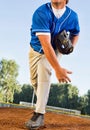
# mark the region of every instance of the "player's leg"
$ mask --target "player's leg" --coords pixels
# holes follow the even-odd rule
[[[37,98],[36,109],[31,119],[27,122],[26,126],[31,129],[36,129],[44,125],[44,117],[45,109],[47,102],[49,94],[50,88],[50,84],[51,70],[51,66],[47,60],[44,55],[43,55],[39,61],[37,67],[38,65],[37,70],[37,78],[38,76],[37,81],[38,81],[37,84],[37,89],[36,94]]]
[[[29,58],[30,74],[30,80],[36,94],[37,86],[37,71],[38,63],[42,56],[43,55],[35,51],[31,48],[30,47]]]
[[[38,80],[37,95],[36,110],[36,112],[44,114],[45,113],[45,109],[48,99],[50,88],[51,80],[50,82],[51,77],[51,73],[52,69],[50,64],[45,56],[46,55],[43,55],[38,64],[38,70],[37,68],[38,73],[37,71],[38,75]]]

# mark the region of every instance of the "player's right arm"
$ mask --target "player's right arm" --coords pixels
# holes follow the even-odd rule
[[[57,78],[59,82],[71,82],[70,77],[69,79],[68,74],[71,74],[72,72],[65,69],[61,67],[58,61],[54,50],[51,44],[51,35],[46,35],[40,34],[42,35],[38,35],[38,37],[42,46],[44,53],[49,62],[55,71],[56,75]]]

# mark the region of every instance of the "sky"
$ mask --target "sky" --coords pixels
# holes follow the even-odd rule
[[[30,36],[30,30],[32,19],[32,15],[35,10],[41,5],[47,2],[50,2],[50,0],[36,0],[38,1],[30,0],[14,0],[16,1],[8,0],[0,0],[0,61],[3,58],[10,60],[11,59],[16,61],[16,62],[19,66],[19,75],[17,78],[20,84],[29,83],[30,83],[29,64],[29,57],[28,59]],[[90,58],[89,60],[90,53],[89,55],[90,49],[90,23],[90,15],[88,15],[90,11],[90,1],[88,0],[87,2],[79,0],[78,1],[74,0],[70,0],[68,6],[78,13],[79,20],[80,26],[80,36],[77,44],[73,53],[67,56],[64,55],[59,62],[60,62],[61,66],[67,69],[72,71],[73,73],[70,77],[72,81],[71,84],[77,87],[79,91],[79,94],[82,95],[86,94],[87,92],[90,88]],[[52,83],[56,83],[58,82],[54,73],[54,70],[53,73],[51,80]]]

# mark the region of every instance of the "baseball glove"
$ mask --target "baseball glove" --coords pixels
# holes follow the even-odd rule
[[[58,49],[60,53],[65,54],[69,54],[74,51],[72,50],[74,49],[70,39],[66,31],[65,30],[55,36],[54,41],[55,45],[56,43],[56,48]]]

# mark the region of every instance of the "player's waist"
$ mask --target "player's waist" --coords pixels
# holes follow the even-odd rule
[[[44,54],[42,47],[43,46],[35,45],[30,43],[30,47],[35,51],[41,54]]]

